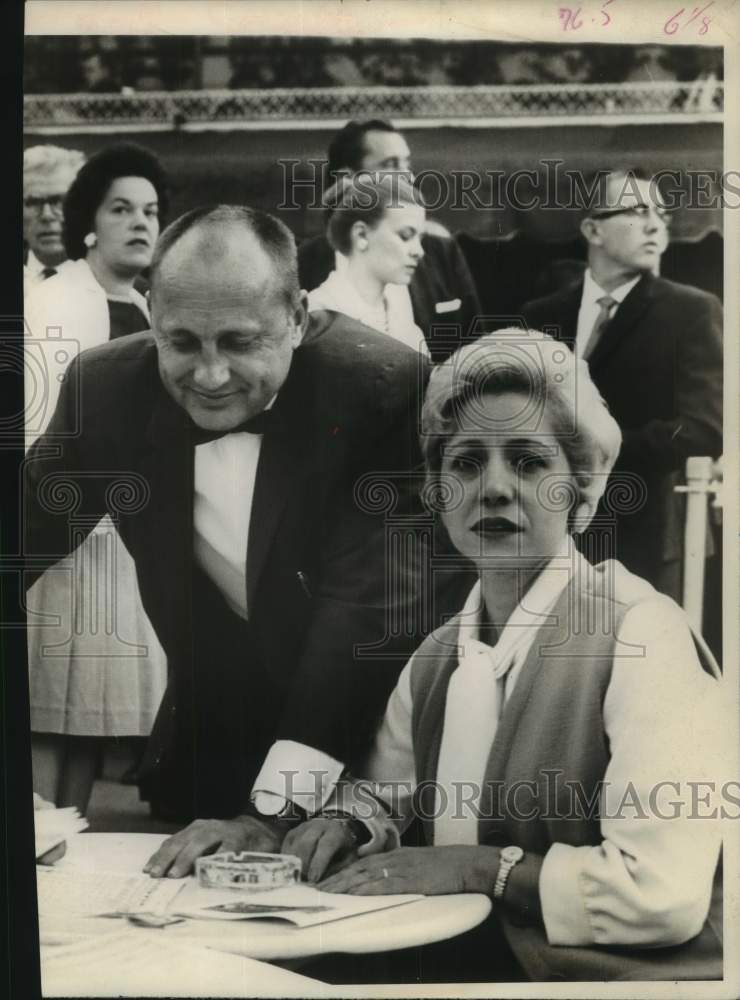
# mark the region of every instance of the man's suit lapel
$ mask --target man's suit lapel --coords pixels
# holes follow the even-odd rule
[[[634,286],[620,305],[606,327],[602,336],[589,359],[589,368],[593,373],[605,364],[616,348],[628,338],[636,334],[640,318],[648,307],[655,291],[655,278],[648,273]]]
[[[184,595],[184,582],[191,579],[193,544],[194,451],[188,432],[189,421],[187,415],[163,390],[155,404],[147,431],[147,449],[142,458],[140,467],[150,486],[150,496],[145,522],[148,527],[148,551],[154,558],[145,560],[162,591],[157,599],[163,602],[171,600],[164,595]],[[180,581],[178,586],[172,587],[172,579]],[[170,611],[177,617],[179,610],[175,608]]]
[[[288,502],[296,493],[298,483],[309,474],[312,451],[308,429],[314,424],[305,386],[301,386],[299,356],[295,355],[289,378],[279,393],[275,406],[275,425],[263,438],[255,481],[247,547],[247,607],[253,607],[255,594],[276,531]]]

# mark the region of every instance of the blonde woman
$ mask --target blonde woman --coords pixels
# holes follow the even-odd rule
[[[350,178],[343,178],[327,192],[325,199],[328,215],[327,236],[335,252],[336,268],[320,286],[309,293],[309,311],[326,309],[342,313],[413,348],[428,357],[429,351],[422,331],[414,322],[408,286],[424,253],[421,242],[425,221],[425,209],[418,193],[403,175],[362,173]]]

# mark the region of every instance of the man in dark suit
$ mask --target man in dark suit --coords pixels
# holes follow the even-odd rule
[[[71,549],[109,511],[135,561],[143,602],[168,657],[170,679],[144,765],[143,790],[162,817],[195,822],[166,842],[148,868],[154,874],[186,874],[197,855],[212,849],[277,849],[281,841],[280,819],[296,803],[308,812],[320,809],[347,762],[366,748],[401,666],[431,622],[418,599],[419,552],[408,541],[428,532],[429,519],[417,509],[417,411],[429,367],[416,353],[335,313],[306,314],[304,293],[299,292],[294,239],[281,222],[248,208],[197,209],[173,223],[161,237],[152,264],[152,333],[127,337],[81,354],[71,368],[47,432],[28,454],[25,497],[29,581]],[[392,563],[393,531],[400,532],[405,562]]]
[[[722,309],[717,298],[700,290],[655,276],[668,240],[668,216],[655,184],[633,172],[604,174],[603,195],[582,222],[581,230],[588,243],[588,268],[583,279],[564,291],[526,304],[522,312],[528,325],[557,335],[588,363],[592,377],[621,428],[624,443],[599,515],[603,531],[591,542],[610,545],[611,554],[666,593],[680,600],[683,532],[682,505],[673,488],[683,477],[687,457],[695,455],[719,456],[722,449]],[[612,545],[605,537],[616,530]]]
[[[474,329],[473,324],[480,311],[478,295],[466,261],[456,241],[444,228],[429,222],[422,240],[424,255],[416,270],[408,288],[415,322],[425,335],[433,362],[445,360]],[[363,170],[373,172],[395,171],[411,175],[411,153],[404,137],[391,123],[381,120],[351,121],[333,138],[329,148],[327,172],[332,180],[342,173],[352,174]],[[309,292],[319,286],[335,268],[335,253],[324,234],[304,241],[298,251],[300,285]]]

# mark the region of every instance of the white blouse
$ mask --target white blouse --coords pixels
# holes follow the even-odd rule
[[[322,284],[310,292],[308,297],[309,311],[326,309],[339,312],[399,341],[429,358],[429,350],[421,330],[414,322],[410,299],[406,286],[391,284],[386,285],[381,305],[376,308],[368,304],[352,284],[345,269],[332,271]]]

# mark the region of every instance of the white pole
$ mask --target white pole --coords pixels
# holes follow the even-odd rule
[[[712,474],[712,458],[695,456],[688,458],[686,465],[686,487],[678,489],[687,494],[686,516],[684,542],[683,576],[683,607],[692,624],[701,633],[702,621],[706,546],[707,502]]]

